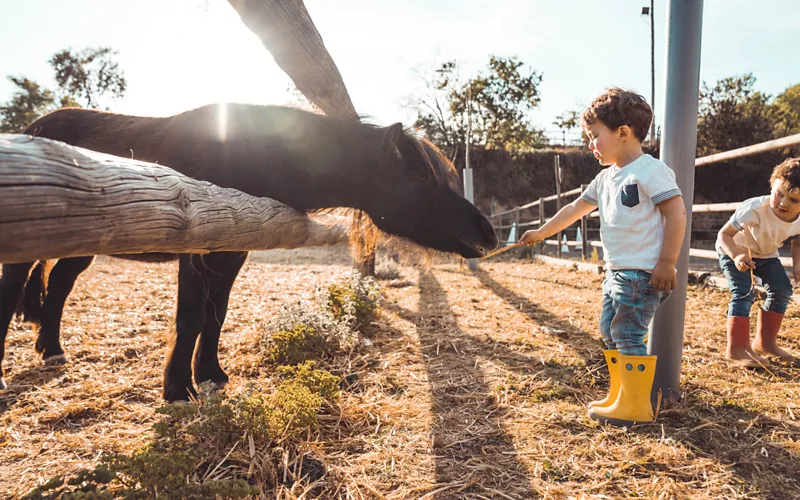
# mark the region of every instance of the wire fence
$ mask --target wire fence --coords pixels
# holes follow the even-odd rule
[[[489,215],[490,219],[502,241],[508,246],[518,242],[522,232],[531,228],[539,227],[551,218],[564,204],[572,201],[586,189],[585,184],[577,188],[540,198],[529,203]],[[544,252],[547,245],[556,246],[556,256],[561,258],[563,248],[580,248],[582,259],[589,260],[592,247],[603,247],[599,239],[591,239],[589,234],[599,236],[599,214],[595,210],[571,227],[557,234],[555,239],[544,240],[540,244],[540,251]],[[800,145],[800,134],[794,135],[696,159],[695,168],[703,166],[771,151]],[[692,206],[692,213],[722,213],[735,211],[741,202],[731,203],[699,204]],[[696,248],[690,248],[689,255],[693,257],[716,260],[718,256],[715,250]],[[557,155],[555,169],[557,191],[560,191],[560,171]],[[784,267],[790,267],[792,263],[790,257],[779,257]]]

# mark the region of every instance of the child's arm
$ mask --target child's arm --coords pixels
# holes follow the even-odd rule
[[[743,252],[734,241],[734,236],[739,232],[730,222],[726,222],[722,229],[718,233],[717,245],[722,249],[725,254],[733,260],[737,270],[743,272],[755,266],[747,252]],[[793,241],[793,256],[794,254],[794,239]],[[797,260],[800,264],[800,259]]]
[[[800,239],[793,239],[791,247],[792,249],[793,278],[794,278],[796,284],[800,282]]]
[[[531,245],[548,237],[568,227],[577,220],[593,211],[598,207],[580,198],[562,208],[554,217],[539,228],[525,232],[520,239],[520,243],[526,245]]]
[[[658,204],[659,209],[665,217],[665,224],[663,241],[658,262],[652,272],[650,283],[653,287],[661,291],[668,292],[675,288],[677,284],[675,267],[684,238],[686,226],[686,212],[682,196],[676,196]]]

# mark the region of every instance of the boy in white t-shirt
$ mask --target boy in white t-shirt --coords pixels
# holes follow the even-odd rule
[[[771,355],[787,362],[795,362],[795,356],[777,346],[777,335],[792,293],[792,285],[779,259],[778,250],[786,240],[800,233],[800,157],[785,160],[774,169],[770,179],[771,195],[747,199],[739,207],[731,218],[718,233],[717,248],[722,269],[727,279],[732,295],[728,311],[726,359],[732,364],[745,367],[769,366],[769,361],[763,355]],[[767,293],[763,308],[759,309],[755,338],[751,346],[749,331],[749,314],[755,298],[753,287],[753,275],[760,277]],[[795,282],[800,282],[800,240],[792,239],[793,275]]]
[[[686,228],[685,206],[673,171],[663,162],[643,153],[641,144],[648,132],[653,113],[643,96],[613,87],[597,98],[582,114],[582,127],[590,140],[589,147],[602,166],[609,166],[599,173],[580,197],[565,207],[539,229],[526,232],[520,240],[525,244],[532,244],[564,229],[598,207],[600,218],[600,230],[606,267],[600,329],[607,348],[604,352],[608,365],[610,382],[609,393],[603,400],[589,403],[589,416],[596,420],[628,426],[635,422],[653,421],[653,411],[650,398],[656,362],[656,356],[648,356],[644,338],[657,308],[676,286],[676,264]]]

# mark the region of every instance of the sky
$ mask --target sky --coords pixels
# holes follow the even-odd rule
[[[550,132],[558,129],[551,121],[565,111],[581,109],[606,87],[617,86],[639,91],[650,101],[650,29],[648,17],[640,14],[648,0],[407,0],[390,2],[377,0],[305,0],[305,4],[342,75],[358,112],[384,125],[399,121],[410,124],[416,116],[403,104],[424,89],[422,75],[428,75],[439,62],[456,59],[463,75],[471,75],[486,67],[490,55],[518,57],[526,66],[543,74],[540,106],[530,114],[533,123]],[[119,51],[117,58],[129,83],[125,98],[110,105],[113,111],[141,115],[166,116],[213,102],[290,103],[289,80],[225,0],[25,0],[0,0],[0,75],[22,75],[49,87],[56,87],[47,60],[60,49],[108,46]],[[774,96],[800,80],[800,55],[797,39],[800,2],[793,0],[706,0],[704,5],[701,80],[712,84],[719,78],[753,72],[757,89]],[[655,0],[656,120],[662,113],[665,61],[667,0]],[[9,100],[13,87],[4,77],[0,82],[0,103]]]

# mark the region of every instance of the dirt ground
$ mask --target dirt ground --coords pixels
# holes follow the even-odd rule
[[[607,387],[597,324],[601,275],[522,260],[485,261],[475,273],[458,263],[436,264],[430,270],[400,267],[400,278],[382,281],[382,313],[372,328],[358,365],[351,368],[361,381],[357,390],[344,392],[336,411],[322,417],[322,425],[312,444],[324,458],[332,480],[342,481],[337,495],[342,498],[800,498],[799,367],[774,365],[770,370],[748,371],[729,368],[724,362],[727,292],[693,286],[688,293],[682,380],[683,403],[662,410],[655,424],[622,429],[599,425],[586,417],[586,402],[602,396]],[[161,369],[175,309],[177,264],[148,264],[101,258],[77,282],[64,313],[62,336],[69,364],[46,368],[33,350],[34,334],[28,323],[12,322],[5,363],[9,389],[0,395],[0,496],[14,498],[44,479],[96,464],[104,452],[134,449],[149,439],[160,400]],[[342,278],[351,268],[345,247],[261,252],[250,257],[235,285],[221,341],[220,358],[236,387],[253,378],[254,340],[283,302],[311,294],[315,287]],[[800,309],[792,303],[783,329],[784,345],[800,353]]]

